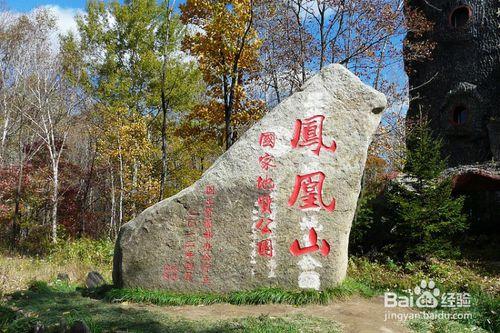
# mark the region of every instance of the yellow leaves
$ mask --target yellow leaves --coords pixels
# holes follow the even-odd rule
[[[230,75],[233,68],[232,64],[237,60],[239,68],[245,70],[254,68],[258,58],[258,50],[261,44],[256,32],[251,26],[252,20],[252,14],[251,1],[247,0],[217,1],[188,1],[181,8],[183,22],[195,25],[204,32],[188,35],[183,44],[185,49],[188,49],[199,58],[200,66],[204,71],[205,78],[209,84],[214,84],[220,75]]]
[[[151,142],[148,126],[149,118],[125,107],[108,107],[100,106],[96,113],[96,120],[95,133],[98,137],[99,155],[100,162],[115,174],[115,179],[122,178],[125,204],[128,219],[136,213],[131,208],[142,209],[154,203],[159,194],[159,180],[154,175],[154,167],[160,153],[159,148]],[[117,180],[114,186],[119,186]]]
[[[197,108],[190,114],[190,119],[182,125],[183,130],[197,137],[208,136],[221,138],[225,128],[225,112],[229,114],[231,118],[230,126],[236,127],[236,132],[247,127],[262,116],[265,108],[264,102],[248,98],[243,88],[248,83],[259,68],[259,49],[262,44],[253,26],[253,2],[249,0],[236,0],[214,1],[189,0],[181,7],[183,23],[196,25],[199,32],[188,34],[183,43],[183,47],[198,57],[199,67],[209,88],[208,96],[210,100]]]

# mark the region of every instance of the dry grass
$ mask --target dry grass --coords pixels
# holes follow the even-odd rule
[[[47,281],[55,280],[59,273],[67,273],[71,282],[78,283],[83,283],[88,272],[94,270],[98,271],[104,276],[107,281],[111,281],[111,265],[97,267],[91,264],[86,264],[76,260],[65,263],[54,263],[50,261],[42,259],[38,259],[15,256],[2,256],[0,258],[0,292],[9,293],[18,290],[26,289],[29,283],[34,280]]]
[[[442,290],[455,291],[478,291],[485,292],[493,296],[500,296],[500,268],[489,263],[485,263],[468,261],[441,260],[431,259],[425,262],[408,263],[404,265],[397,265],[391,262],[386,263],[382,263],[370,261],[364,258],[351,257],[349,263],[348,276],[373,288],[384,290],[402,290],[411,289],[419,283],[423,279],[429,280],[432,279]]]
[[[100,241],[80,240],[75,242],[62,243],[52,250],[50,254],[43,258],[31,257],[0,253],[0,295],[18,290],[26,289],[31,281],[54,281],[59,273],[64,273],[68,274],[71,283],[78,284],[83,284],[85,280],[87,273],[91,271],[99,271],[109,283],[111,280],[113,245],[111,242]]]

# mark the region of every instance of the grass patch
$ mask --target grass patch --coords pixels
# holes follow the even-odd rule
[[[48,256],[42,257],[30,257],[5,253],[0,254],[0,295],[18,290],[26,289],[29,285],[31,281],[37,280],[46,281],[53,281],[59,273],[67,273],[73,283],[83,283],[88,272],[93,271],[99,271],[107,281],[111,281],[113,250],[113,243],[110,241],[96,241],[85,239],[68,242],[61,241],[51,250]]]
[[[16,320],[17,316],[16,312],[10,308],[4,305],[0,305],[0,331],[2,331],[11,323]]]
[[[24,328],[40,320],[49,325],[56,325],[62,319],[69,324],[77,320],[83,321],[96,332],[122,329],[131,332],[217,332],[230,331],[273,332],[274,327],[283,331],[298,329],[315,332],[313,323],[305,329],[298,318],[275,318],[269,317],[258,320],[251,318],[223,322],[208,325],[165,318],[158,321],[151,312],[131,309],[123,310],[127,305],[114,304],[84,297],[77,286],[82,284],[87,273],[92,270],[100,271],[110,282],[111,272],[112,246],[110,242],[98,242],[83,240],[75,243],[60,243],[46,258],[31,258],[16,256],[0,256],[0,332],[7,332],[9,326],[11,332],[22,332]],[[147,303],[161,305],[196,305],[220,303],[241,304],[290,304],[294,305],[325,304],[333,300],[358,295],[368,297],[381,294],[385,291],[402,292],[417,285],[423,279],[433,279],[442,292],[470,292],[473,303],[471,307],[462,309],[473,313],[472,319],[459,320],[411,321],[412,329],[418,332],[480,332],[479,327],[490,332],[500,332],[499,314],[500,308],[500,283],[499,266],[480,262],[443,260],[398,264],[390,260],[380,261],[370,261],[364,258],[351,257],[349,261],[348,278],[339,286],[321,291],[293,291],[276,288],[267,288],[223,294],[197,293],[186,294],[164,291],[150,291],[138,289],[112,289],[111,285],[92,290],[84,290],[83,295],[115,302]],[[59,272],[70,274],[71,284],[54,280]],[[3,298],[12,300],[1,303],[2,293],[10,293],[15,290],[24,290]],[[23,309],[21,316],[16,309]],[[153,329],[147,329],[152,321]],[[437,311],[449,311],[444,308]],[[130,315],[130,321],[124,314]],[[265,331],[266,324],[270,330]],[[55,282],[48,283],[39,280]]]
[[[44,324],[48,332],[56,331],[64,323],[70,325],[78,320],[86,323],[93,333],[113,332],[117,331],[158,333],[173,332],[253,332],[257,333],[292,332],[326,332],[337,333],[341,332],[340,325],[334,321],[300,315],[280,317],[262,316],[219,321],[215,320],[191,321],[174,318],[163,313],[145,308],[110,303],[84,297],[77,291],[67,286],[60,286],[39,282],[33,282],[28,290],[13,293],[10,300],[0,309],[0,313],[8,313],[10,320],[0,327],[0,332],[17,333],[32,332],[34,326],[38,323]],[[23,309],[22,313],[12,309]]]
[[[107,240],[93,240],[85,238],[80,239],[67,242],[60,242],[52,249],[47,257],[46,256],[47,261],[63,266],[66,264],[71,263],[76,261],[85,266],[107,267],[111,267],[114,253],[114,242]]]
[[[343,298],[357,294],[366,297],[375,296],[378,292],[363,284],[348,278],[339,286],[321,291],[306,290],[294,291],[285,290],[280,288],[263,288],[254,290],[233,292],[225,294],[203,293],[194,293],[190,294],[165,291],[146,290],[138,288],[132,289],[112,289],[103,293],[104,298],[111,302],[125,302],[146,303],[158,305],[167,305],[171,306],[188,305],[207,305],[217,303],[226,303],[238,305],[281,304],[301,305],[312,304],[326,304],[334,299]]]
[[[376,290],[401,291],[413,288],[423,279],[427,280],[432,279],[441,290],[445,290],[457,292],[467,291],[468,292],[485,292],[492,295],[500,295],[500,266],[489,265],[479,262],[448,260],[440,260],[432,259],[428,261],[412,262],[398,265],[389,259],[384,262],[374,261],[370,261],[365,258],[350,257],[349,261],[348,274],[350,278]]]
[[[241,332],[270,333],[292,332],[296,333],[309,332],[313,333],[320,332],[338,333],[343,331],[339,325],[331,321],[319,318],[314,318],[301,315],[282,317],[280,318],[263,315],[258,317],[250,317],[241,319],[234,321],[220,321],[208,332]]]
[[[486,333],[489,332],[481,328],[475,326],[467,325],[454,321],[441,319],[435,320],[425,320],[422,319],[418,320],[413,320],[409,322],[407,326],[415,333]]]
[[[500,297],[491,295],[484,292],[476,292],[471,294],[472,300],[472,306],[466,310],[472,312],[472,319],[468,320],[460,320],[461,323],[480,327],[492,332],[500,332]]]
[[[468,312],[472,313],[472,318],[452,320],[416,320],[410,322],[411,328],[417,332],[477,332],[483,330],[490,332],[500,332],[500,280],[498,267],[478,262],[446,260],[430,260],[426,262],[409,263],[402,265],[398,265],[389,260],[383,263],[360,258],[351,257],[349,261],[349,270],[348,275],[354,280],[373,289],[397,292],[404,294],[405,290],[412,289],[423,279],[428,281],[432,279],[441,292],[470,292],[472,303],[470,307],[457,309],[439,308],[435,311],[451,312],[455,311]]]

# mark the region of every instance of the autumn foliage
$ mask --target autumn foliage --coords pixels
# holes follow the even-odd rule
[[[401,169],[404,164],[404,118],[406,91],[405,81],[392,74],[402,69],[402,39],[407,31],[419,42],[405,47],[420,60],[430,55],[423,38],[432,28],[421,14],[398,0],[340,0],[318,1],[293,0],[279,1],[257,0],[188,0],[177,8],[172,1],[132,0],[123,2],[90,1],[82,14],[77,17],[78,32],[60,36],[57,47],[53,47],[56,30],[55,19],[48,9],[21,16],[3,10],[0,18],[0,192],[0,232],[5,244],[31,252],[38,252],[61,239],[83,237],[116,237],[120,226],[154,203],[176,193],[192,183],[253,124],[271,108],[297,90],[309,78],[330,63],[342,63],[367,83],[386,93],[391,105],[369,151],[366,187],[375,189],[392,171]]]
[[[187,35],[183,42],[183,48],[196,56],[204,79],[208,86],[207,101],[194,109],[196,116],[210,125],[202,129],[208,130],[208,135],[221,135],[224,127],[223,135],[227,150],[237,138],[237,130],[243,130],[263,115],[265,105],[263,101],[255,99],[248,95],[245,86],[251,84],[256,77],[259,69],[258,59],[261,42],[254,27],[255,0],[212,1],[206,0],[188,0],[181,8],[182,13],[181,20],[193,29]]]

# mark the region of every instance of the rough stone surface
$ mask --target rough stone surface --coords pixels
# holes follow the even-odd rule
[[[474,191],[500,191],[500,162],[492,162],[488,163],[471,165],[464,165],[447,169],[443,172],[442,177],[451,177],[454,189],[458,193],[464,193]]]
[[[86,287],[89,288],[96,288],[106,283],[104,279],[100,273],[98,272],[89,272],[86,278]]]
[[[116,245],[113,276],[114,282],[117,286],[186,291],[229,291],[274,286],[290,289],[305,288],[322,289],[338,284],[346,275],[348,241],[351,224],[354,215],[369,144],[378,125],[386,102],[384,95],[362,83],[356,76],[340,65],[331,65],[306,82],[302,88],[271,111],[248,131],[204,173],[199,181],[179,193],[152,206],[121,228]],[[295,134],[308,127],[310,134],[318,134],[318,128],[307,126],[320,119],[324,115],[321,149],[317,155],[318,142],[303,135],[294,142]],[[258,178],[273,180],[274,189],[258,189]],[[275,145],[271,148],[265,133],[275,133]],[[321,183],[319,171],[325,175],[322,190],[315,186]],[[298,180],[299,191],[296,201],[292,196]],[[265,167],[270,155],[274,158],[266,172]],[[307,199],[318,207],[300,208],[308,205]],[[266,219],[259,225],[260,218],[271,219],[269,226]],[[272,200],[270,207],[266,207],[266,198]],[[311,253],[302,253],[310,247]],[[306,187],[311,195],[306,197]],[[335,209],[331,204],[335,199]]]

